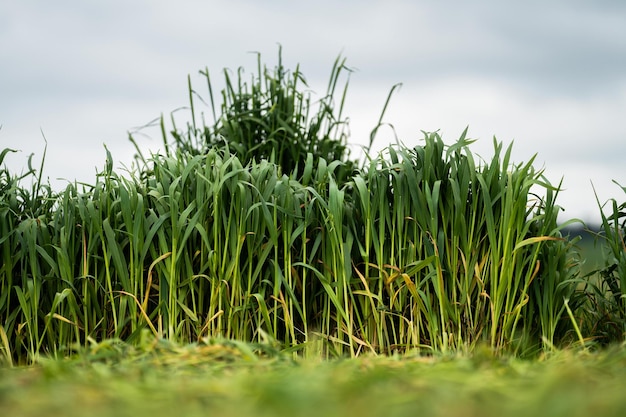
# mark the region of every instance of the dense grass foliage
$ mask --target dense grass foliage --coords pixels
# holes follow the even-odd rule
[[[569,243],[561,237],[557,220],[558,207],[554,203],[557,191],[532,166],[532,161],[514,166],[510,161],[511,147],[503,155],[501,145],[494,141],[495,153],[491,162],[476,164],[464,134],[458,142],[446,149],[437,134],[426,135],[425,146],[402,150],[389,149],[390,159],[373,160],[364,177],[354,177],[363,221],[355,226],[363,232],[358,239],[366,277],[377,276],[376,293],[379,299],[388,299],[387,311],[400,313],[399,330],[417,333],[410,339],[413,344],[425,343],[438,350],[472,348],[477,341],[488,340],[491,346],[498,349],[519,343],[535,344],[541,335],[551,343],[565,334],[563,324],[564,298],[570,297],[574,289],[569,280],[577,274],[568,251]],[[540,198],[530,188],[541,188],[546,197]],[[382,316],[392,321],[393,314]],[[375,334],[386,334],[380,330]]]
[[[291,73],[282,65],[282,49],[279,49],[277,67],[270,69],[262,63],[261,56],[257,53],[257,72],[248,79],[243,68],[238,68],[235,78],[228,69],[223,70],[225,88],[221,92],[221,105],[216,105],[210,74],[208,68],[199,72],[206,80],[208,99],[204,99],[192,86],[191,78],[188,78],[190,120],[184,130],[179,129],[173,116],[169,130],[170,136],[166,134],[165,120],[161,117],[161,125],[166,153],[170,154],[171,146],[190,154],[202,154],[213,148],[228,149],[239,158],[244,167],[251,161],[266,159],[277,164],[287,173],[296,173],[297,180],[301,177],[305,168],[304,163],[310,153],[313,157],[313,164],[317,166],[320,158],[330,162],[337,161],[344,162],[333,172],[340,183],[347,178],[357,163],[349,159],[349,151],[347,144],[349,134],[348,119],[342,114],[348,86],[348,77],[341,86],[345,74],[352,71],[345,64],[345,58],[338,57],[332,68],[326,93],[322,98],[314,102],[305,77],[298,67]],[[210,113],[214,122],[207,124],[205,112],[199,112],[196,103],[199,99],[201,103],[210,103]],[[140,151],[137,159],[145,161]]]
[[[335,62],[328,91],[317,114],[310,116],[310,99],[298,91],[297,83],[305,80],[298,70],[289,76],[280,63],[273,76],[259,62],[258,77],[249,86],[239,77],[236,88],[227,76],[221,115],[212,127],[197,127],[191,86],[192,120],[185,134],[173,128],[174,143],[161,155],[138,156],[139,168],[125,176],[114,171],[112,154],[92,186],[71,185],[57,194],[41,181],[41,171],[31,167],[22,178],[0,169],[0,217],[2,264],[0,271],[0,358],[8,364],[35,361],[41,354],[66,355],[77,347],[115,338],[138,344],[146,330],[158,338],[185,343],[211,338],[274,344],[281,349],[307,356],[354,356],[365,353],[473,351],[480,344],[499,352],[530,354],[596,337],[598,327],[590,324],[594,302],[606,295],[600,287],[581,290],[574,242],[562,236],[556,201],[558,191],[530,161],[514,164],[511,150],[494,140],[494,156],[489,162],[475,158],[465,133],[449,147],[436,132],[425,134],[421,146],[391,146],[358,169],[345,151],[342,117],[334,111],[332,98],[343,62]],[[617,264],[604,275],[611,291],[616,278],[623,279],[623,232],[608,226],[620,218],[619,209],[605,221]],[[610,317],[623,326],[624,299],[612,292],[616,306]],[[605,340],[622,340],[622,327]],[[0,166],[11,150],[0,153]],[[30,189],[21,185],[31,179]]]
[[[611,199],[605,204],[598,203],[602,223],[601,232],[596,236],[603,249],[602,257],[603,261],[602,267],[593,278],[586,280],[584,292],[586,303],[580,308],[580,314],[584,316],[583,323],[589,327],[585,332],[593,334],[595,339],[602,344],[607,344],[617,340],[622,340],[626,331],[626,201],[620,204],[616,199]],[[625,193],[626,187],[620,187]]]
[[[553,199],[529,201],[531,186],[552,189],[529,164],[510,166],[510,148],[501,159],[499,144],[493,162],[476,165],[464,138],[447,149],[437,134],[426,135],[424,145],[412,149],[388,148],[389,156],[370,160],[370,166],[339,188],[332,171],[341,163],[320,159],[316,167],[309,156],[300,182],[283,173],[280,167],[265,160],[244,166],[236,156],[214,149],[201,156],[183,152],[151,158],[149,173],[125,179],[114,172],[110,158],[93,189],[81,193],[71,184],[49,206],[49,210],[34,217],[12,209],[4,211],[9,218],[20,212],[3,242],[5,257],[3,275],[5,352],[10,357],[36,356],[39,352],[66,352],[72,345],[110,338],[133,340],[147,327],[158,337],[187,342],[206,337],[221,337],[247,341],[273,339],[286,348],[304,349],[316,340],[327,354],[356,354],[367,351],[472,349],[473,345],[486,340],[495,349],[537,346],[542,336],[552,343],[564,336],[569,322],[563,321],[564,301],[572,292],[565,240],[560,237]]]

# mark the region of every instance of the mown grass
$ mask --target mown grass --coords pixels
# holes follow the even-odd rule
[[[293,360],[291,356],[275,352],[272,347],[254,351],[255,347],[224,341],[207,341],[185,346],[148,338],[137,347],[112,341],[90,347],[69,360],[46,360],[31,368],[0,369],[0,405],[5,414],[22,416],[73,415],[113,416],[161,415],[280,416],[377,416],[381,415],[396,416],[520,416],[535,415],[558,416],[622,416],[626,410],[626,400],[623,395],[626,378],[626,354],[621,346],[593,354],[571,351],[562,351],[533,360],[495,357],[489,349],[478,349],[472,355],[404,356],[362,356],[356,359],[330,360]]]

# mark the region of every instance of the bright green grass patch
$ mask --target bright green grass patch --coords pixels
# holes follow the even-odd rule
[[[36,416],[56,415],[127,416],[150,415],[154,417],[174,415],[267,416],[415,416],[529,416],[617,416],[626,414],[626,400],[623,395],[626,378],[626,352],[621,348],[590,354],[562,351],[539,360],[527,361],[512,358],[496,359],[486,350],[478,349],[473,356],[405,357],[365,357],[342,360],[294,360],[269,348],[260,353],[257,346],[218,342],[181,346],[163,342],[145,342],[140,348],[112,342],[95,346],[71,360],[50,360],[29,368],[0,369],[0,404],[5,415]]]

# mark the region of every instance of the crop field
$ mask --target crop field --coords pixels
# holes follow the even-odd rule
[[[397,143],[361,161],[349,157],[347,120],[342,112],[350,73],[341,56],[333,65],[326,95],[313,103],[300,68],[288,72],[281,64],[280,53],[277,67],[270,69],[259,58],[256,73],[224,71],[225,86],[216,102],[208,69],[201,71],[208,84],[208,97],[202,97],[189,80],[189,119],[182,129],[175,119],[161,119],[164,152],[145,156],[137,147],[134,169],[117,173],[109,151],[94,184],[70,184],[59,192],[41,180],[44,163],[20,176],[0,167],[0,406],[11,415],[133,415],[138,413],[196,415],[414,415],[417,411],[430,415],[624,415],[626,301],[626,204],[614,199],[598,208],[602,222],[594,245],[569,231],[585,229],[581,221],[559,219],[558,187],[529,161],[513,164],[513,149],[494,140],[494,157],[487,161],[473,154],[467,131],[449,145],[436,133],[424,133],[422,144],[411,148]],[[371,147],[393,91],[393,87],[369,142]],[[196,106],[208,102],[213,122]],[[7,148],[0,153],[0,166],[14,151]]]

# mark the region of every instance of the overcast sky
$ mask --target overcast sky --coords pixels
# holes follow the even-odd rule
[[[523,162],[538,153],[536,168],[545,167],[548,179],[556,184],[563,178],[564,189],[557,202],[565,208],[560,220],[578,217],[591,222],[598,218],[592,181],[602,202],[612,197],[624,202],[626,195],[612,180],[626,186],[626,120],[626,2],[619,0],[481,1],[310,1],[180,0],[172,2],[146,0],[68,1],[3,1],[0,10],[0,146],[20,149],[21,153],[8,155],[5,162],[15,174],[24,169],[30,152],[38,162],[48,141],[45,174],[53,184],[64,184],[56,178],[94,183],[95,172],[105,165],[105,143],[119,164],[132,162],[133,148],[126,133],[187,103],[187,74],[202,92],[198,71],[208,66],[216,82],[221,69],[244,67],[250,74],[256,69],[256,50],[270,67],[275,65],[279,43],[283,46],[283,61],[290,69],[299,63],[312,89],[322,97],[333,62],[341,53],[355,72],[351,75],[346,108],[354,145],[365,145],[392,85],[403,83],[391,101],[385,121],[394,125],[398,138],[408,145],[420,145],[423,131],[439,130],[447,144],[453,143],[468,125],[475,154],[490,157],[493,136],[506,145],[513,142],[513,160]],[[157,151],[161,145],[158,129],[144,130],[149,137],[138,137],[142,147]],[[389,129],[377,138],[378,149],[393,140]]]

